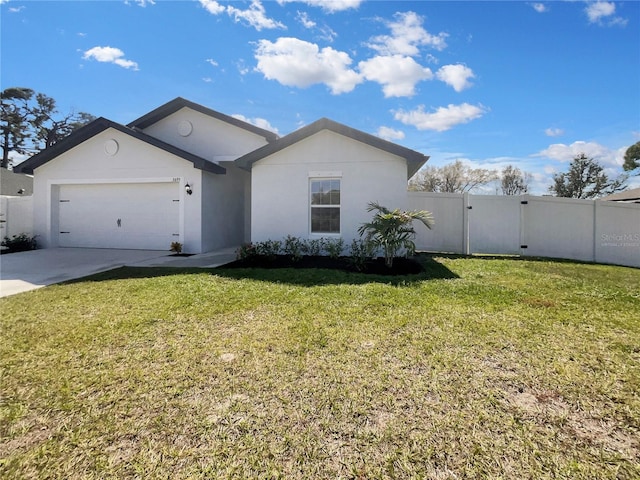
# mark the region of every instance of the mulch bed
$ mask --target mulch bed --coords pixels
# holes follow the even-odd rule
[[[408,275],[422,273],[424,269],[420,262],[410,258],[395,258],[393,262],[393,267],[390,269],[385,265],[384,258],[378,258],[367,261],[363,268],[359,271],[352,263],[350,257],[331,258],[327,256],[304,256],[297,260],[293,260],[290,256],[282,255],[272,257],[254,256],[224,265],[224,268],[264,268],[268,269],[281,268],[312,268],[333,269],[359,273],[383,275]]]

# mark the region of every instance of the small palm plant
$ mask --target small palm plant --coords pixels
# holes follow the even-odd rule
[[[427,211],[403,211],[396,209],[392,211],[376,202],[369,202],[367,212],[376,212],[372,221],[361,225],[358,231],[361,236],[366,235],[366,240],[372,243],[383,251],[385,259],[385,264],[388,268],[392,268],[394,259],[400,251],[404,250],[406,256],[413,255],[415,251],[415,231],[413,227],[413,220],[421,221],[429,230],[433,225],[433,219],[431,213]]]

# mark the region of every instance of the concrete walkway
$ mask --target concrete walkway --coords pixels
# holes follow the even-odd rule
[[[235,247],[187,257],[176,257],[165,251],[100,249],[78,248],[52,248],[0,255],[0,297],[3,297],[86,276],[124,266],[149,267],[190,267],[213,268],[235,260]]]

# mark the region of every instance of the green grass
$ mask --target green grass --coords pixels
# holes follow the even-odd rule
[[[539,260],[440,257],[428,262],[429,272],[417,277],[384,278],[322,270],[220,270],[122,269],[63,285],[52,286],[0,300],[0,478],[174,478],[353,478],[640,479],[640,269]]]

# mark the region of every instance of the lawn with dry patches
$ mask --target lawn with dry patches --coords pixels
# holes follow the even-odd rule
[[[640,476],[640,269],[539,260],[426,257],[427,271],[420,275],[390,278],[324,270],[221,270],[120,269],[69,284],[53,286],[0,300],[0,478],[327,478],[431,478],[435,479],[522,478],[632,479]]]

